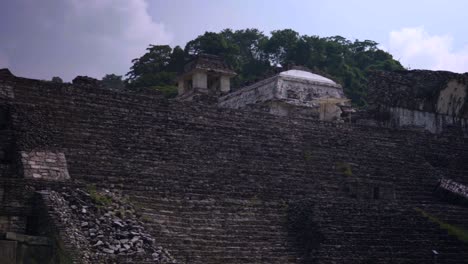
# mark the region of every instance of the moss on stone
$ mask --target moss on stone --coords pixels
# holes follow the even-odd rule
[[[308,161],[312,159],[312,155],[310,151],[304,151],[304,157],[305,161]]]
[[[436,217],[429,214],[423,210],[419,208],[415,208],[415,210],[422,214],[423,216],[427,218],[432,222],[439,224],[440,228],[447,230],[448,234],[454,236],[459,240],[466,244],[468,244],[468,230],[465,229],[461,227],[447,223],[443,221]]]
[[[335,168],[336,166],[337,171],[341,173],[343,175],[347,176],[351,176],[353,175],[351,165],[349,163],[345,162],[337,162]]]
[[[87,191],[90,195],[91,199],[98,205],[104,206],[108,206],[112,203],[112,199],[108,196],[103,195],[98,192],[95,185],[87,185]]]

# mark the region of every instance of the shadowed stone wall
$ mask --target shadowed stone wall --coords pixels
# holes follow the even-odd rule
[[[378,113],[383,124],[393,127],[397,127],[418,128],[427,130],[433,133],[440,133],[448,126],[458,126],[463,128],[467,134],[468,128],[468,73],[460,74],[443,71],[413,70],[411,71],[379,72],[374,72],[369,79],[369,91],[368,100],[372,110]]]
[[[429,263],[433,260],[432,249],[441,252],[439,263],[462,263],[468,259],[465,246],[437,225],[429,221],[413,208],[417,207],[467,228],[467,213],[464,207],[448,206],[434,197],[433,192],[441,177],[446,176],[466,185],[468,141],[456,131],[446,131],[440,135],[278,117],[262,114],[166,101],[157,94],[135,94],[109,91],[93,87],[49,84],[25,79],[13,78],[0,80],[0,89],[8,85],[14,87],[15,97],[10,106],[18,151],[62,151],[66,157],[70,178],[124,190],[141,208],[141,212],[153,229],[152,234],[182,263],[347,263]],[[292,219],[301,219],[302,223],[291,224]],[[444,157],[450,162],[436,163]]]

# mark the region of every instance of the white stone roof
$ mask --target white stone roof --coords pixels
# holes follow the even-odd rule
[[[335,85],[337,84],[333,81],[320,75],[315,74],[307,71],[297,70],[292,70],[284,71],[279,74],[279,76],[292,77],[301,79],[305,79],[313,81],[331,84]]]

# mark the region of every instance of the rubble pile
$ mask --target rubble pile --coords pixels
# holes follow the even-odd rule
[[[153,263],[176,263],[175,259],[165,250],[161,247],[155,244],[155,240],[146,230],[135,207],[120,193],[108,190],[98,191],[92,187],[91,188],[81,189],[64,188],[60,193],[55,193],[49,197],[57,201],[61,200],[60,206],[55,209],[63,213],[62,219],[67,220],[74,237],[79,238],[79,244],[83,244],[83,237],[86,239],[88,248],[91,258],[96,260],[113,259],[120,259],[137,260]],[[67,206],[63,206],[65,201]]]

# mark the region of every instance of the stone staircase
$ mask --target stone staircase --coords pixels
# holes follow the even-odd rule
[[[448,235],[447,231],[440,228],[438,224],[431,222],[414,209],[401,204],[353,203],[343,201],[318,210],[319,218],[318,224],[324,232],[326,239],[315,254],[313,259],[319,260],[324,263],[434,263],[434,257],[432,250],[439,252],[437,263],[468,263],[468,246],[464,245],[454,237]]]
[[[225,197],[201,199],[189,199],[182,197],[158,197],[154,195],[150,198],[146,195],[135,193],[133,197],[143,209],[143,218],[148,220],[160,242],[165,247],[170,248],[172,253],[182,263],[298,263],[297,253],[294,246],[285,239],[288,235],[287,224],[287,204],[280,201],[263,201],[254,197],[247,199],[232,199]]]
[[[434,263],[432,249],[441,252],[437,263],[464,263],[468,259],[466,247],[438,226],[413,209],[417,207],[437,216],[445,214],[443,203],[437,203],[432,193],[438,179],[432,168],[422,157],[425,152],[438,152],[447,157],[455,152],[462,157],[467,145],[461,145],[455,141],[423,134],[364,127],[277,118],[267,115],[166,103],[152,99],[91,89],[83,90],[68,87],[58,90],[45,84],[37,87],[26,84],[14,93],[29,118],[40,121],[60,148],[64,149],[72,178],[102,187],[123,189],[141,208],[142,214],[153,228],[152,232],[161,244],[183,263],[231,264],[238,263],[310,263],[315,260],[319,263]],[[306,197],[315,203],[312,221],[324,238],[312,253],[294,243],[294,234],[288,230],[289,205]],[[465,217],[464,208],[447,206],[447,222]],[[373,198],[372,189],[390,193],[387,199]],[[352,173],[343,173],[337,170],[338,163],[349,164]],[[354,183],[358,186],[355,193],[346,192],[344,187],[352,187]],[[440,214],[433,208],[429,204],[439,205]]]

